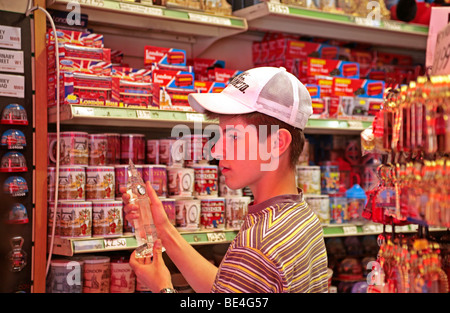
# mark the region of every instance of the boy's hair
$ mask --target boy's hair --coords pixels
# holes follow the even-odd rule
[[[206,110],[205,114],[208,118],[212,120],[217,119],[222,116],[230,119],[238,117],[244,119],[248,125],[255,125],[259,130],[258,126],[262,125],[269,126],[274,125],[278,125],[279,129],[283,128],[289,131],[291,135],[292,139],[290,146],[289,155],[289,163],[291,168],[295,169],[295,167],[298,162],[299,157],[304,147],[305,139],[304,132],[300,129],[286,123],[280,120],[265,114],[257,112],[255,112],[244,114],[220,114],[207,111]]]

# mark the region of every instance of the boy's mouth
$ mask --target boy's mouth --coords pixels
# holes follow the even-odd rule
[[[229,170],[230,172],[230,168],[222,165],[220,164],[219,163],[219,168],[221,173],[224,174],[228,172]]]

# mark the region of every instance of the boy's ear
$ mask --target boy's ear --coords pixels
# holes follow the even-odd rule
[[[278,147],[278,152],[279,156],[280,156],[289,150],[290,145],[292,141],[292,137],[290,132],[287,129],[281,128],[277,131],[277,136],[273,136],[272,140],[276,140],[273,144],[274,147]]]

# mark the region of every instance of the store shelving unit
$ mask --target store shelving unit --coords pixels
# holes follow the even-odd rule
[[[94,237],[90,238],[65,238],[55,237],[53,254],[67,256],[73,256],[77,254],[118,251],[129,250],[133,250],[138,246],[134,235],[124,235],[124,236],[113,238]],[[338,237],[355,236],[380,235],[384,230],[387,234],[392,232],[392,226],[386,225],[385,230],[381,224],[367,223],[353,224],[350,223],[346,224],[331,224],[323,225],[324,238]],[[183,238],[193,246],[229,243],[234,239],[239,230],[221,229],[223,230],[210,230],[188,231],[179,232]],[[418,225],[410,224],[412,225],[398,226],[394,229],[398,233],[413,233],[417,231]],[[431,228],[430,231],[441,231],[446,229],[436,228]]]
[[[397,48],[424,51],[426,47],[428,28],[420,26],[391,21],[382,21],[375,23],[362,18],[313,10],[277,3],[265,2],[233,12],[235,16],[218,16],[197,11],[153,6],[109,0],[47,0],[47,7],[66,11],[68,2],[79,2],[83,14],[89,14],[89,26],[101,33],[107,34],[113,38],[120,38],[127,43],[133,41],[138,43],[133,46],[122,44],[125,53],[132,49],[136,51],[134,57],[141,58],[139,49],[150,37],[189,47],[190,57],[200,56],[221,39],[237,37],[252,32],[276,31],[304,35],[308,35],[360,42]],[[198,121],[204,125],[217,124],[208,120],[200,113],[138,108],[87,106],[83,105],[68,105],[61,107],[60,114],[61,125],[96,125],[122,127],[171,128],[182,123],[192,128]],[[91,253],[128,250],[136,248],[136,239],[131,235],[115,238],[97,238],[71,239],[55,238],[54,253],[58,255],[71,256],[81,253]],[[309,119],[305,132],[312,134],[343,134],[356,135],[372,124],[370,120]],[[383,233],[383,225],[370,224],[336,224],[324,225],[323,229],[325,238],[331,237],[375,235]],[[182,236],[193,245],[202,245],[231,242],[238,232],[237,230],[182,232]],[[49,108],[49,123],[56,123],[56,108]],[[413,224],[395,230],[406,233],[417,231]],[[391,228],[387,226],[385,231],[390,232]]]
[[[279,3],[263,2],[258,4],[235,11],[234,14],[247,20],[249,30],[282,32],[301,35],[324,37],[348,41],[357,42],[369,43],[373,45],[379,45],[410,49],[425,50],[427,45],[428,27],[400,22],[394,21],[375,21],[364,18],[348,15],[340,14],[308,9]]]
[[[132,125],[135,127],[153,127],[170,128],[180,124],[192,127],[197,124],[202,127],[213,124],[217,124],[217,121],[208,120],[203,114],[195,112],[171,111],[167,110],[124,107],[108,107],[77,105],[63,105],[60,110],[60,118],[61,124],[68,125],[98,125],[126,127]],[[371,120],[362,121],[358,120],[316,119],[310,119],[305,129],[305,133],[324,134],[357,134],[372,124]],[[56,123],[56,107],[49,108],[49,123]]]
[[[193,10],[175,9],[159,6],[154,6],[143,4],[110,0],[47,0],[47,8],[67,11],[67,3],[79,3],[82,13],[89,15],[89,26],[106,26],[110,32],[115,30],[119,35],[121,30],[131,33],[138,31],[153,31],[168,40],[185,40],[193,44],[192,48],[194,56],[198,55],[205,50],[213,43],[221,38],[230,36],[247,31],[247,20],[236,16],[221,16]]]

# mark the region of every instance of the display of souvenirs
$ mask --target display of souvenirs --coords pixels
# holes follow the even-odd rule
[[[0,166],[0,172],[24,172],[28,171],[26,161],[24,155],[19,152],[14,151],[10,151],[3,155]]]
[[[2,124],[23,125],[28,125],[28,122],[26,110],[20,105],[18,104],[9,104],[3,109],[1,118],[0,123]]]
[[[14,197],[25,196],[28,191],[28,187],[27,183],[25,179],[19,176],[10,176],[5,180],[4,185],[4,192]]]
[[[26,140],[25,136],[22,131],[14,129],[9,129],[4,132],[1,138],[1,143],[0,143],[2,147],[6,147],[8,149],[23,149],[26,145]]]
[[[6,221],[7,224],[24,224],[28,223],[29,220],[27,211],[24,205],[19,203],[15,203],[10,210]]]

